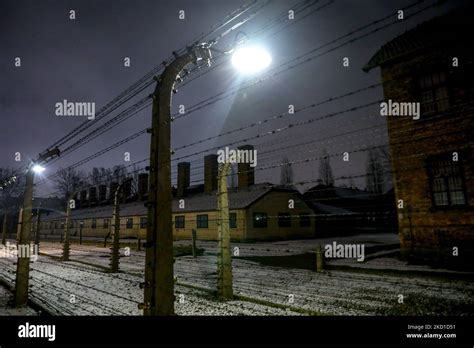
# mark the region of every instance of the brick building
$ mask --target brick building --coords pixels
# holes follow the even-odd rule
[[[472,267],[474,247],[474,182],[472,178],[474,169],[473,147],[474,143],[474,109],[472,104],[474,97],[473,55],[474,39],[472,31],[473,6],[470,5],[421,24],[384,45],[369,61],[364,70],[380,67],[382,76],[385,101],[400,102],[420,102],[420,117],[386,116],[392,160],[393,179],[398,207],[399,234],[403,256],[428,260],[435,263],[465,265]]]

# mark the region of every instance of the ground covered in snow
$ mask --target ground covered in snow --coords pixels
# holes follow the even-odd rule
[[[17,308],[13,308],[10,304],[13,299],[13,293],[8,289],[0,284],[0,316],[34,316],[40,314],[30,307]]]
[[[176,313],[182,315],[408,315],[474,315],[474,282],[470,276],[439,272],[433,275],[387,271],[382,268],[332,269],[319,273],[309,267],[274,266],[270,263],[283,258],[299,258],[315,250],[321,240],[262,243],[233,243],[232,247],[239,247],[239,256],[232,259],[235,301],[217,302],[212,292],[216,290],[216,263],[217,243],[199,241],[197,245],[205,250],[204,254],[195,258],[189,255],[176,257],[175,274],[178,278],[176,288]],[[62,262],[53,257],[62,255],[60,243],[43,242],[40,247],[41,257],[31,265],[32,286],[30,294],[59,314],[74,315],[141,315],[138,305],[143,300],[143,291],[138,285],[143,281],[144,251],[131,250],[128,257],[121,248],[122,256],[120,262],[121,274],[108,274],[110,248],[72,244],[70,262]],[[14,279],[14,267],[12,259],[2,258],[0,262],[0,276],[11,283]],[[394,244],[393,236],[364,236],[367,245]],[[265,257],[266,262],[255,261],[259,257]],[[183,241],[175,244],[184,246],[190,242]]]

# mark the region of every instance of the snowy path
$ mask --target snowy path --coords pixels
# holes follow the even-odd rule
[[[391,275],[343,271],[331,271],[319,273],[309,270],[265,266],[255,262],[233,258],[234,294],[278,305],[295,307],[307,312],[335,315],[374,315],[399,313],[443,315],[450,314],[473,314],[474,300],[474,283],[464,280],[452,280],[429,277]],[[144,296],[138,284],[143,281],[144,252],[131,251],[130,256],[122,256],[120,260],[121,273],[117,275],[106,273],[102,269],[84,264],[88,263],[105,268],[109,266],[109,248],[72,244],[71,259],[78,262],[62,262],[43,256],[32,267],[33,284],[32,293],[50,302],[64,314],[141,315],[137,306]],[[207,252],[196,258],[189,256],[176,257],[175,274],[178,278],[177,295],[184,303],[177,301],[176,306],[178,314],[236,314],[265,315],[296,314],[281,309],[239,301],[220,303],[208,298],[209,292],[189,288],[194,287],[211,290],[216,289],[216,258],[214,251]],[[58,243],[45,243],[41,245],[40,252],[53,256],[61,256],[61,247]],[[0,259],[0,276],[7,277],[4,269],[10,267],[10,282],[14,274],[12,260]],[[403,295],[406,304],[398,303],[399,295]],[[71,295],[75,295],[76,303],[70,304]],[[251,243],[247,248],[256,248]],[[56,297],[52,301],[51,294]]]
[[[36,311],[30,307],[14,308],[10,307],[9,303],[13,298],[13,293],[6,288],[0,284],[0,316],[35,316],[39,314]]]
[[[31,263],[30,295],[54,313],[65,315],[142,315],[137,305],[143,300],[143,290],[139,288],[139,283],[143,280],[141,276],[126,273],[116,274],[106,273],[97,268],[73,262],[65,262],[61,263],[41,255],[36,262]],[[296,315],[299,313],[289,312],[283,309],[242,301],[218,302],[210,298],[206,292],[177,285],[175,289],[177,297],[176,312],[179,315]],[[14,259],[3,257],[0,261],[0,277],[12,284],[14,280],[15,270]]]

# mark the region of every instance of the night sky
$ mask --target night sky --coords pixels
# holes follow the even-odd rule
[[[83,121],[86,117],[57,117],[54,105],[62,100],[96,102],[96,111],[170,55],[172,51],[183,47],[201,33],[207,31],[226,15],[246,2],[206,0],[182,1],[110,1],[35,1],[1,0],[0,6],[0,117],[2,124],[0,167],[21,167],[14,159],[14,152],[21,152],[24,164]],[[391,27],[273,77],[255,86],[173,122],[172,144],[176,147],[285,112],[291,103],[297,108],[343,94],[381,81],[379,68],[365,74],[361,69],[384,43],[422,22],[460,5],[462,1],[451,1]],[[278,163],[286,156],[290,161],[319,156],[324,148],[331,154],[387,142],[385,126],[369,132],[362,131],[351,137],[336,136],[346,132],[384,123],[384,119],[378,116],[379,106],[374,106],[262,138],[258,141],[250,141],[258,150],[258,167]],[[376,1],[336,0],[328,6],[260,42],[272,53],[273,61],[267,71],[282,63],[377,19],[392,13],[395,20],[396,11],[414,1]],[[296,122],[377,100],[383,97],[382,88],[296,114],[289,118],[255,127],[176,152],[176,157],[242,139]],[[188,106],[245,82],[228,62],[182,88],[174,95],[173,104],[174,112],[179,104]],[[47,168],[46,176],[58,170],[151,125],[151,106]],[[77,168],[86,172],[93,167],[111,167],[118,164],[127,164],[149,157],[149,135],[146,134]],[[268,21],[300,1],[272,1],[254,18],[239,29],[249,34],[265,25]],[[337,159],[330,160],[335,176],[364,174],[365,169],[365,153],[353,157],[348,164]],[[295,181],[317,179],[318,160],[302,165],[293,165]],[[202,159],[204,153],[190,158],[192,181],[202,179]],[[256,181],[279,182],[279,168],[257,171]],[[55,186],[54,182],[38,187],[37,194],[47,194]],[[154,91],[152,86],[135,98],[134,102]],[[294,148],[295,144],[312,140],[317,141],[311,145]],[[123,67],[123,57],[131,57],[131,68]],[[350,57],[350,67],[342,67],[342,57]],[[232,34],[217,47],[223,48],[236,35]],[[22,67],[14,67],[14,57],[21,57]],[[76,10],[76,20],[69,20],[70,9]],[[125,162],[123,153],[131,152],[131,162]],[[185,10],[185,20],[178,19],[178,10]],[[364,189],[364,179],[356,179],[355,184]],[[256,78],[267,78],[265,70]],[[328,2],[321,0],[315,8]],[[428,0],[417,9],[433,2]],[[334,137],[326,141],[316,140]]]

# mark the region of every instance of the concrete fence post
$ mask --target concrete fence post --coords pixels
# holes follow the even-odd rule
[[[318,272],[322,272],[324,269],[324,259],[322,249],[322,245],[320,244],[319,243],[316,249],[316,271]]]
[[[2,244],[5,245],[6,245],[7,231],[8,226],[7,223],[8,216],[8,212],[5,210],[4,214],[2,230]]]
[[[196,247],[196,237],[197,239],[196,230],[194,229],[192,229],[192,254],[194,258],[197,256]]]
[[[115,273],[119,272],[119,260],[120,254],[119,256],[120,240],[120,195],[123,185],[131,181],[131,178],[127,178],[118,186],[115,192],[114,200],[113,217],[114,228],[113,229],[113,241],[111,257],[111,262],[110,266],[111,266],[110,272]]]
[[[35,233],[35,244],[37,247],[38,252],[39,252],[40,242],[40,236],[41,216],[40,218],[41,213],[40,209],[41,205],[42,204],[40,204],[37,209],[37,215]]]
[[[72,195],[67,201],[66,217],[65,221],[64,230],[63,247],[63,251],[62,260],[65,261],[69,261],[70,257],[70,239],[69,232],[71,217],[71,203]]]
[[[217,196],[218,202],[218,259],[217,266],[218,282],[217,286],[218,296],[221,300],[232,299],[233,297],[233,287],[230,238],[229,213],[229,205],[227,187],[227,179],[230,169],[230,163],[224,163],[219,170],[218,179],[218,192]]]

